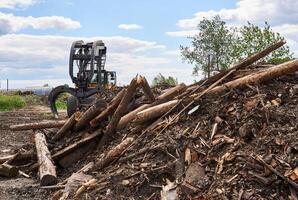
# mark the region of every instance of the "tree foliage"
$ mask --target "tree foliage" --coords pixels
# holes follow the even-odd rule
[[[199,70],[202,70],[205,75],[209,76],[211,71],[217,71],[228,68],[228,66],[233,62],[231,55],[232,52],[231,45],[234,39],[234,35],[227,27],[225,22],[221,20],[219,16],[217,16],[210,20],[205,18],[199,23],[197,27],[199,31],[199,34],[188,38],[192,39],[191,43],[192,47],[186,47],[182,46],[180,47],[183,59],[189,63],[194,65],[194,69],[193,74],[198,75]]]
[[[285,40],[280,34],[273,31],[268,23],[266,21],[264,27],[262,28],[249,22],[245,25],[239,28],[228,27],[225,22],[221,20],[219,16],[216,16],[211,19],[204,18],[197,26],[199,33],[193,37],[189,37],[191,40],[191,47],[180,46],[180,48],[183,60],[194,65],[193,75],[198,75],[198,71],[202,71],[204,75],[209,77],[212,71],[218,71],[226,69],[232,64],[242,59],[252,55],[262,50],[271,44],[280,40]],[[269,63],[278,64],[292,59],[293,54],[290,51],[288,46],[285,45],[261,60]]]
[[[276,42],[285,39],[278,33],[273,31],[270,26],[266,21],[265,26],[261,28],[249,22],[237,30],[238,36],[234,42],[232,47],[233,51],[233,57],[237,58],[237,60],[250,56],[264,49],[268,46]],[[293,55],[290,51],[289,46],[284,45],[270,54],[260,61],[275,64],[279,64],[292,59]]]
[[[152,86],[167,85],[169,85],[174,86],[178,84],[178,80],[175,78],[171,76],[167,77],[163,76],[160,72],[153,80],[152,82]]]

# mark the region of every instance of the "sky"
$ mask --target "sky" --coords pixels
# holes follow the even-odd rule
[[[298,1],[294,0],[179,0],[104,0],[0,0],[0,77],[2,88],[5,87],[5,79],[10,79],[10,88],[22,88],[34,86],[40,86],[47,83],[53,86],[71,83],[68,73],[68,62],[71,43],[76,40],[93,41],[98,39],[103,40],[108,49],[107,54],[106,69],[117,72],[118,85],[127,84],[137,74],[145,75],[149,82],[159,73],[177,78],[179,82],[191,83],[199,77],[192,76],[192,66],[182,61],[179,49],[179,45],[190,45],[190,40],[186,37],[197,33],[196,26],[203,17],[209,18],[218,15],[230,25],[236,26],[243,25],[248,21],[261,26],[267,21],[273,29],[285,37],[291,50],[298,55]]]

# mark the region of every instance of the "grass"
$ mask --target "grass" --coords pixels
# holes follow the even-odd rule
[[[26,104],[25,100],[20,96],[18,95],[6,95],[0,94],[0,111],[10,111],[16,109],[23,108]]]
[[[56,101],[56,106],[58,110],[65,110],[67,107],[67,99],[70,95],[67,93],[63,93],[59,95]]]

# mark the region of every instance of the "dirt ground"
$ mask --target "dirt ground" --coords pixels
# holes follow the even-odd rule
[[[29,106],[22,109],[9,112],[0,112],[0,156],[10,155],[15,153],[21,148],[30,148],[30,145],[33,145],[32,141],[32,131],[13,131],[9,130],[9,126],[15,124],[25,123],[37,121],[51,119],[52,116],[48,107],[41,105],[36,105],[32,106]],[[49,191],[43,189],[39,189],[39,183],[36,177],[27,178],[18,175],[18,177],[11,179],[0,177],[0,200],[4,200],[8,199],[12,200],[16,199],[47,199],[48,193]],[[65,112],[61,112],[61,118],[65,117]]]

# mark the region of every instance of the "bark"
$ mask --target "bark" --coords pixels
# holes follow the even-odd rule
[[[111,102],[109,106],[97,116],[97,117],[90,121],[90,125],[93,127],[97,127],[101,121],[110,115],[115,111],[126,91],[126,89],[122,89],[114,98]]]
[[[230,89],[233,89],[241,87],[248,85],[253,85],[258,84],[265,81],[276,78],[289,73],[292,73],[298,70],[298,59],[295,59],[295,60],[284,63],[270,68],[262,72],[249,75],[229,82],[222,85],[216,87],[209,91],[207,94],[220,94]]]
[[[147,98],[150,102],[154,102],[155,100],[154,94],[153,93],[146,79],[146,78],[141,76],[141,78],[140,83],[139,83],[143,91]]]
[[[52,139],[55,141],[56,141],[64,137],[74,126],[78,120],[80,116],[81,113],[79,111],[75,113],[65,122],[65,123],[53,137]]]
[[[209,84],[214,82],[222,77],[230,71],[232,70],[236,70],[244,68],[252,64],[257,61],[266,56],[275,50],[282,46],[287,42],[284,41],[279,41],[269,46],[263,50],[247,58],[236,64],[231,66],[226,70],[220,73],[213,76],[208,79],[207,80],[205,84]],[[204,80],[203,80],[195,84],[201,84]]]
[[[18,169],[14,166],[9,165],[9,164],[4,163],[0,165],[0,176],[8,177],[9,178],[14,177],[18,175]]]
[[[186,85],[182,83],[183,84],[180,84],[172,88],[171,88],[164,93],[157,97],[155,102],[152,103],[152,107],[153,106],[164,103],[168,101],[172,100],[177,96],[182,93],[187,89]]]
[[[74,151],[80,147],[89,143],[93,141],[98,137],[101,135],[101,131],[99,130],[82,139],[68,146],[57,152],[53,155],[53,159],[56,161],[60,160],[61,159],[67,155]]]
[[[121,118],[117,126],[117,130],[120,130],[124,128],[131,122],[136,118],[138,112],[140,112],[150,107],[150,104],[145,104],[141,106],[130,112]]]
[[[10,128],[12,130],[18,131],[23,130],[38,129],[53,128],[57,128],[61,127],[65,124],[65,120],[62,120],[58,121],[44,121],[32,123],[28,123],[15,125],[11,125]]]
[[[105,109],[106,105],[106,103],[101,99],[97,99],[94,104],[90,107],[83,113],[78,121],[75,125],[75,130],[78,131],[82,129],[84,127],[89,124],[89,122],[95,118],[97,116]]]
[[[118,158],[123,152],[124,151],[131,145],[134,140],[134,138],[130,137],[128,137],[115,147],[108,152],[102,159],[96,162],[94,168],[98,169],[97,170],[101,169],[105,167]]]
[[[128,105],[132,99],[136,90],[137,86],[137,78],[133,78],[127,90],[120,103],[112,117],[107,127],[106,131],[100,141],[98,147],[102,147],[106,142],[109,136],[115,132],[118,124],[121,118],[125,113],[127,109]]]
[[[178,103],[178,100],[173,100],[168,102],[152,107],[151,107],[142,111],[138,113],[137,114],[137,118],[136,116],[135,122],[139,123],[143,123],[150,120],[158,117],[162,115],[168,111],[174,106]]]
[[[49,151],[47,146],[47,142],[45,137],[43,133],[39,132],[36,132],[35,135],[35,142],[37,153],[39,167],[40,185],[44,186],[56,184],[57,183],[57,179],[56,170],[52,160],[51,155]]]

